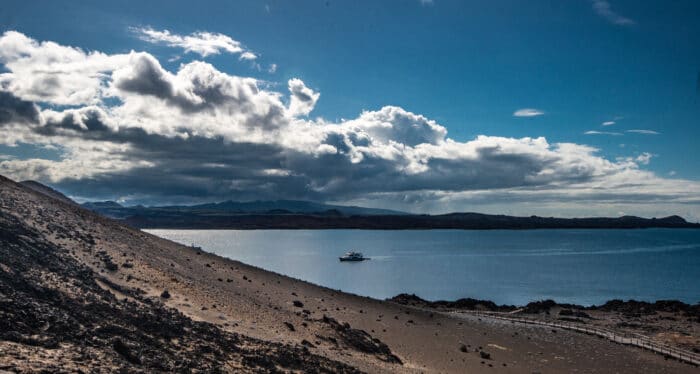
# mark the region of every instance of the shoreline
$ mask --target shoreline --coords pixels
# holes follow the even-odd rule
[[[333,210],[310,212],[304,212],[284,210],[241,211],[234,209],[219,209],[211,207],[124,207],[114,203],[103,206],[96,204],[86,204],[88,208],[137,228],[144,228],[241,229],[362,229],[378,230],[441,229],[489,230],[496,229],[520,230],[531,229],[601,229],[624,228],[630,229],[643,228],[700,228],[700,223],[689,222],[677,215],[657,218],[646,218],[633,216],[568,218],[531,216],[510,216],[499,214],[488,214],[465,212],[431,215],[425,214],[351,214]]]
[[[315,231],[345,230],[364,231],[530,231],[553,230],[637,230],[700,230],[700,227],[633,227],[629,228],[619,227],[599,227],[585,228],[563,227],[523,228],[370,228],[348,227],[329,227],[309,228],[301,227],[297,228],[255,227],[215,227],[211,228],[191,227],[144,227],[132,226],[125,222],[124,224],[139,230],[196,230],[201,231],[205,230],[218,231],[224,231],[228,230],[235,231],[298,231],[302,230]]]
[[[433,300],[423,298],[416,295],[403,292],[387,298],[382,298],[364,295],[330,287],[325,285],[293,276],[255,265],[242,262],[214,252],[210,252],[200,247],[195,246],[194,249],[222,259],[243,264],[249,267],[297,281],[307,283],[313,286],[361,298],[365,298],[378,301],[386,301],[409,305],[408,303],[399,302],[395,299],[403,297],[410,297],[421,303],[432,304],[432,307],[443,307],[447,305],[456,305],[460,303],[464,305],[477,304],[486,308],[480,310],[497,311],[511,311],[529,307],[535,307],[539,304],[549,304],[556,306],[588,310],[595,310],[604,307],[609,304],[609,308],[616,307],[621,304],[627,304],[637,307],[647,306],[653,308],[662,306],[657,304],[673,304],[680,308],[690,310],[696,307],[700,319],[700,298],[695,304],[676,299],[664,299],[648,300],[616,298],[608,299],[604,303],[587,305],[572,303],[564,303],[551,299],[533,300],[524,305],[500,304],[488,299],[478,299],[470,297],[463,297],[452,300],[437,299]],[[186,247],[192,247],[155,234],[148,231],[149,229],[142,229],[134,228],[162,240],[170,241]],[[234,230],[232,229],[211,229],[215,230]],[[452,307],[459,310],[459,307]]]
[[[429,261],[432,253],[456,257],[440,258],[431,269],[443,269],[449,261],[467,256],[484,256],[527,253],[524,249],[537,247],[544,259],[551,253],[558,259],[571,255],[596,259],[596,252],[605,252],[595,248],[589,255],[586,242],[561,249],[555,244],[549,245],[540,239],[550,237],[548,233],[532,233],[527,236],[541,241],[522,248],[516,243],[525,233],[502,236],[496,233],[463,233],[452,230],[441,230],[423,237],[423,229],[403,234],[388,230],[365,232],[345,229],[333,230],[336,234],[306,230],[299,234],[299,230],[266,230],[262,231],[218,229],[207,230],[167,229],[144,229],[143,231],[186,245],[193,243],[205,245],[207,249],[223,257],[244,261],[265,270],[272,271],[317,285],[335,289],[350,290],[355,294],[381,300],[390,299],[403,293],[415,293],[426,301],[443,302],[461,299],[479,299],[485,302],[493,302],[493,306],[519,308],[531,303],[552,299],[558,304],[568,304],[580,308],[589,308],[620,300],[639,303],[680,302],[689,306],[700,303],[694,288],[672,276],[657,277],[660,282],[672,281],[673,288],[644,288],[634,284],[611,288],[599,292],[588,286],[594,284],[596,273],[609,279],[615,272],[589,269],[595,273],[577,277],[558,278],[570,283],[568,288],[553,287],[547,282],[521,287],[516,277],[496,278],[481,272],[472,284],[452,266],[452,272],[443,278],[426,277],[422,275],[419,282],[404,278],[404,282],[394,282],[390,287],[376,287],[362,284],[356,285],[346,280],[357,275],[355,270],[379,282],[390,281],[380,272],[406,262],[414,271],[424,271],[413,251],[417,251]],[[332,256],[333,249],[343,250],[364,247],[363,252],[376,260],[367,265],[337,265],[337,258]],[[277,258],[296,260],[296,252],[303,253],[304,259],[341,272],[343,282],[331,276],[305,272],[309,267],[302,265],[289,267]],[[697,236],[692,232],[686,232],[687,239],[669,250],[666,242],[650,247],[648,252],[671,253],[697,250]],[[620,228],[621,234],[611,233],[615,238],[633,236],[655,241],[660,235],[669,240],[677,240],[673,232],[662,229],[636,234]],[[645,246],[643,242],[614,248],[613,254],[633,258],[639,246]],[[483,247],[461,242],[474,240],[479,243],[480,238],[496,238],[506,243],[504,253],[490,241]],[[497,269],[502,272],[512,268],[518,270],[519,262],[506,259]],[[429,248],[432,239],[442,240],[441,231],[449,239],[448,246]],[[289,240],[289,248],[278,247],[277,240],[266,239],[268,235],[279,240]],[[238,238],[247,244],[226,246],[227,240]],[[580,237],[579,230],[572,230],[563,234],[564,241],[570,236]],[[413,241],[401,238],[424,239],[421,245],[412,245]],[[499,282],[499,287],[491,287],[483,284],[490,281]],[[508,288],[509,293],[502,295],[498,293],[499,288]],[[556,271],[561,260],[556,260],[551,271]],[[258,245],[261,250],[253,251],[247,248]],[[364,240],[356,248],[355,238]],[[444,248],[455,251],[446,254]],[[382,244],[388,240],[392,241],[390,245]],[[468,263],[477,261],[469,258]]]
[[[476,299],[468,297],[451,300],[444,300],[440,299],[434,300],[424,299],[414,294],[401,293],[385,300],[408,305],[423,305],[435,308],[445,308],[502,312],[511,312],[515,310],[536,310],[546,307],[551,308],[556,307],[585,310],[626,311],[638,309],[640,313],[658,311],[678,311],[692,313],[696,317],[700,318],[700,300],[694,304],[675,299],[657,299],[652,301],[632,299],[610,299],[601,304],[584,305],[573,303],[561,303],[551,299],[534,300],[522,305],[499,304],[487,299]]]

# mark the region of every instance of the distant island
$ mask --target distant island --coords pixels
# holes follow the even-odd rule
[[[672,216],[661,218],[644,218],[632,216],[612,217],[568,218],[542,217],[537,216],[523,217],[474,213],[454,213],[438,215],[420,215],[401,212],[359,207],[349,207],[301,201],[280,200],[276,201],[238,202],[229,201],[220,203],[186,206],[143,207],[125,207],[112,201],[84,203],[84,207],[109,217],[118,219],[136,228],[200,229],[365,229],[388,230],[421,229],[461,229],[470,230],[493,229],[608,229],[613,228],[626,229],[649,228],[700,228],[700,224],[688,222],[680,216]]]

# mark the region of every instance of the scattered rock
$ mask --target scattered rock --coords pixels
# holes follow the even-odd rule
[[[116,339],[113,344],[114,350],[131,363],[137,365],[141,365],[142,363],[140,358],[135,354],[132,351],[121,339]]]
[[[305,346],[309,347],[312,348],[316,346],[307,340],[305,339],[304,340],[303,339],[301,343],[304,347]]]
[[[321,321],[329,325],[341,338],[344,344],[353,349],[366,353],[372,354],[387,362],[399,364],[403,364],[401,360],[395,355],[391,351],[387,345],[379,340],[373,337],[363,330],[351,328],[347,322],[342,324],[333,318],[324,315]]]

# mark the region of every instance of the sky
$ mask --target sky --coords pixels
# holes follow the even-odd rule
[[[274,1],[32,2],[7,0],[0,15],[0,173],[17,180],[34,179],[53,186],[79,201],[111,199],[127,204],[163,204],[231,200],[300,199],[432,213],[457,211],[554,216],[678,215],[700,221],[700,84],[700,3],[693,1],[572,0],[568,1]]]

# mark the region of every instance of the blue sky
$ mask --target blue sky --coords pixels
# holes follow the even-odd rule
[[[33,39],[112,54],[145,51],[155,57],[165,70],[176,73],[182,64],[203,60],[229,75],[258,78],[260,86],[275,92],[286,92],[289,79],[300,78],[307,88],[322,94],[308,117],[337,123],[358,117],[363,110],[376,111],[389,104],[419,114],[445,127],[451,140],[465,143],[481,135],[510,138],[545,137],[550,144],[565,142],[599,148],[597,155],[608,160],[643,157],[638,168],[652,172],[660,178],[674,177],[690,181],[700,180],[700,153],[696,144],[700,134],[700,95],[697,85],[700,68],[700,3],[693,1],[492,1],[306,1],[284,2],[278,1],[158,2],[50,2],[6,1],[0,19],[0,31],[15,30]],[[138,31],[145,28],[186,35],[202,31],[227,35],[258,56],[252,61],[240,59],[240,54],[222,53],[205,56],[162,44],[146,42]],[[24,144],[0,147],[0,153],[23,159],[37,151],[36,157],[56,159],[60,153]],[[530,108],[542,114],[529,117],[513,116],[517,110]]]
[[[700,67],[700,4],[694,1],[661,2],[641,1],[613,1],[614,11],[635,21],[632,25],[615,25],[594,11],[590,1],[436,1],[426,6],[419,1],[361,2],[317,1],[285,2],[238,1],[204,2],[194,8],[190,1],[100,3],[88,2],[7,2],[0,23],[5,30],[17,29],[39,40],[52,40],[93,50],[113,52],[148,49],[166,59],[177,53],[170,48],[151,48],[127,33],[130,26],[148,26],[185,34],[202,29],[230,35],[260,53],[263,61],[279,65],[277,74],[261,74],[225,54],[211,60],[222,70],[235,74],[256,76],[277,83],[301,76],[307,84],[326,93],[314,113],[330,119],[355,117],[362,109],[373,109],[389,104],[410,108],[448,126],[451,136],[462,141],[481,133],[520,137],[544,135],[555,141],[575,141],[600,147],[604,153],[612,157],[647,151],[657,156],[648,168],[663,173],[676,171],[679,175],[696,179],[700,177],[700,152],[695,151],[700,133],[700,97],[695,89]],[[623,132],[628,129],[653,129],[662,135],[591,136],[582,135],[590,130]],[[532,107],[545,111],[545,116],[527,120],[511,117],[514,109]],[[601,129],[601,123],[621,117],[613,127]],[[176,67],[182,60],[164,66]]]

